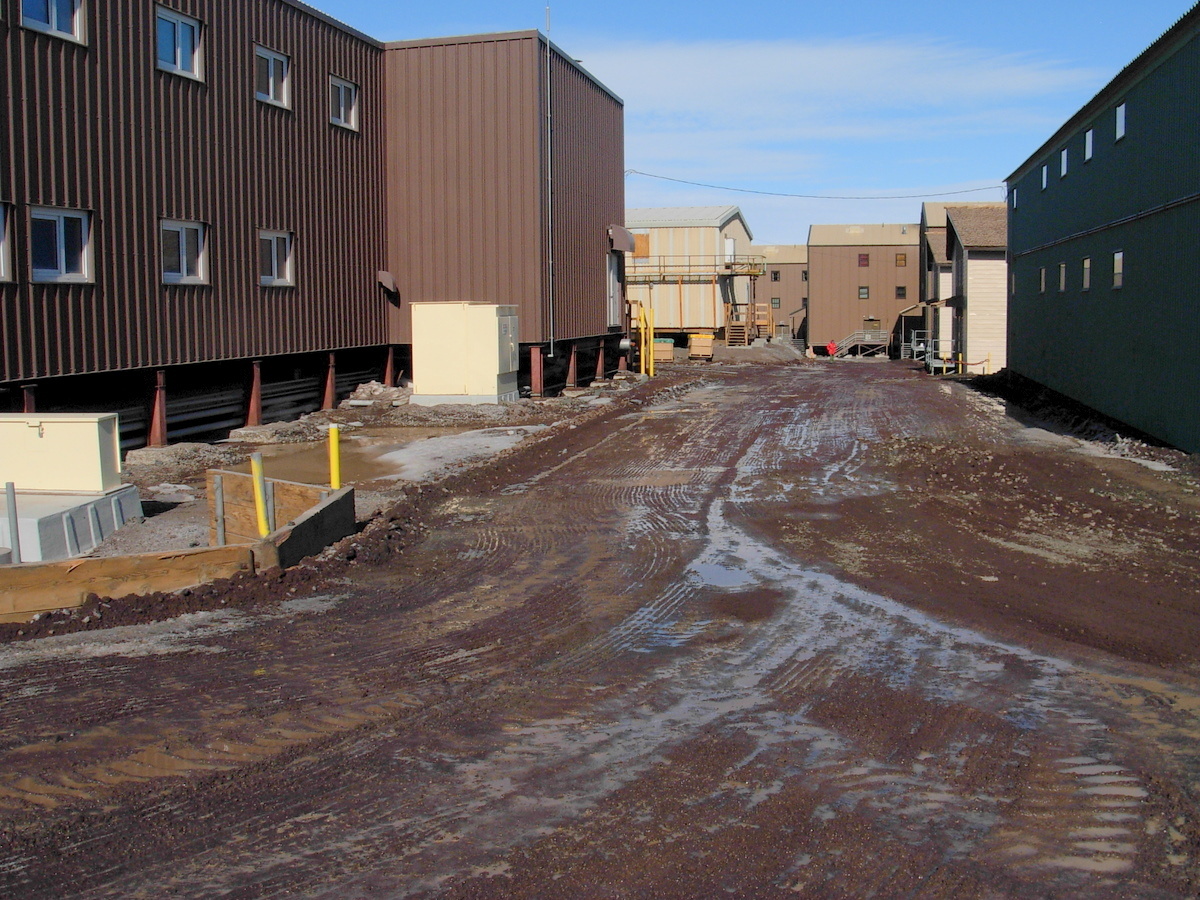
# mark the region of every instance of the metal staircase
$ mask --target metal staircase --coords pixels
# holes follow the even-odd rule
[[[848,355],[851,350],[858,350],[857,355],[861,357],[872,357],[882,355],[887,353],[891,343],[891,333],[887,331],[873,330],[871,331],[857,331],[837,342],[836,350],[831,356],[838,358]]]

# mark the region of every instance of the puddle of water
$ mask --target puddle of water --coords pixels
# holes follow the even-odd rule
[[[753,575],[745,570],[721,564],[709,563],[694,563],[690,569],[704,584],[714,587],[731,588],[742,587],[751,584],[756,580]]]
[[[397,466],[382,458],[387,454],[433,438],[444,438],[465,433],[472,429],[464,427],[399,427],[343,431],[341,438],[341,463],[343,483],[363,483],[397,475]],[[260,448],[264,458],[266,477],[309,484],[327,484],[329,479],[328,447],[325,441],[270,445]],[[250,472],[250,463],[230,467],[231,471]]]

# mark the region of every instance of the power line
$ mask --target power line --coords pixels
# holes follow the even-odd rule
[[[938,192],[902,195],[849,196],[831,195],[814,195],[768,191],[717,185],[692,181],[644,172],[634,169],[629,169],[624,172],[626,176],[635,175],[694,186],[718,190],[770,196],[820,200],[870,200],[915,199],[949,196],[1000,189],[1005,189],[1005,185],[998,185],[944,192]]]

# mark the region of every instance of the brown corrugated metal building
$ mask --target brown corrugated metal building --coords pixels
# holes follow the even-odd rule
[[[808,340],[811,346],[822,347],[830,341],[838,342],[859,331],[892,331],[898,327],[900,314],[917,303],[921,269],[918,258],[919,225],[913,224],[854,225],[814,225],[810,227],[808,246],[809,270]]]
[[[764,258],[764,274],[756,285],[756,302],[769,304],[772,318],[778,327],[786,327],[790,338],[802,338],[807,312],[809,290],[808,245],[754,245],[750,252]]]
[[[619,302],[609,313],[610,232],[620,233],[623,204],[621,103],[535,33],[433,43],[414,78],[403,69],[410,45],[384,45],[295,0],[105,0],[25,6],[18,0],[0,2],[0,228],[0,408],[120,409],[127,445],[286,416],[330,400],[360,379],[383,376],[390,348],[407,340],[406,299],[480,299],[520,305],[524,340],[534,342],[598,335],[623,327]],[[554,114],[546,137],[545,93],[552,82]],[[550,249],[556,255],[554,289],[550,288]],[[387,72],[400,95],[388,100]]]
[[[609,267],[619,261],[620,249],[614,253],[609,233],[624,222],[623,103],[537,31],[389,43],[385,48],[386,89],[390,127],[387,145],[389,234],[388,259],[402,301],[391,318],[390,339],[398,344],[409,341],[411,324],[406,301],[481,301],[518,306],[522,343],[539,344],[599,337],[625,328],[623,306],[609,301]]]

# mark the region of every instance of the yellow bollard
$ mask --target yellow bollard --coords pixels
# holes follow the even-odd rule
[[[332,490],[339,490],[341,486],[340,427],[336,425],[329,425],[328,445],[329,458],[330,486]]]
[[[251,459],[251,468],[255,509],[258,529],[260,537],[266,538],[270,533],[266,508],[266,496],[262,457],[261,453],[253,453]]]
[[[648,323],[647,328],[649,336],[648,340],[649,348],[649,377],[655,377],[655,360],[654,331],[654,312],[652,308],[648,313]]]
[[[647,374],[646,343],[646,312],[644,307],[639,307],[639,370],[640,374]]]
[[[964,373],[964,355],[960,352],[957,356],[958,360],[957,371],[960,375]]]

